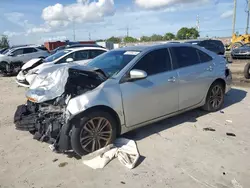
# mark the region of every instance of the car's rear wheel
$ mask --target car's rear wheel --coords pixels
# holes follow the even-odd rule
[[[224,101],[225,88],[224,87],[222,83],[218,81],[215,81],[211,86],[207,94],[205,106],[204,104],[203,109],[210,112],[214,112],[217,111],[222,108]]]
[[[92,112],[86,115],[79,120],[79,124],[77,127],[77,125],[72,128],[71,139],[71,144],[72,148],[78,155],[82,156],[95,151],[104,147],[108,145],[114,141],[116,137],[116,122],[115,120],[109,113],[101,111],[95,111],[97,112]]]

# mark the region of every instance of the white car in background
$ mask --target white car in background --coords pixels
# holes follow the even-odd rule
[[[20,69],[22,65],[32,59],[37,58],[45,58],[50,55],[48,51],[45,47],[41,46],[21,46],[23,47],[12,48],[8,50],[7,50],[2,54],[0,54],[0,71],[6,74],[9,73],[17,73]]]
[[[42,73],[46,73],[52,72],[57,69],[70,63],[72,63],[72,65],[85,65],[92,59],[108,51],[107,49],[99,47],[82,47],[78,48],[75,48],[62,50],[50,56],[45,59],[38,59],[40,58],[30,60],[30,61],[25,64],[24,64],[16,78],[16,81],[18,85],[25,87],[30,87],[30,86],[38,74]]]

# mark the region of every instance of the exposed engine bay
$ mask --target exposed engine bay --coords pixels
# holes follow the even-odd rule
[[[58,71],[63,74],[61,76],[67,76],[65,85],[60,82],[53,82],[54,86],[57,87],[57,92],[59,87],[63,87],[63,93],[54,92],[54,99],[50,92],[50,99],[42,102],[38,100],[41,96],[41,94],[45,94],[47,93],[42,91],[47,89],[43,82],[30,90],[26,94],[28,99],[27,104],[18,106],[14,118],[14,122],[17,130],[29,131],[34,135],[34,139],[52,144],[57,151],[64,151],[72,149],[69,141],[70,135],[64,131],[69,128],[67,128],[68,124],[69,115],[66,110],[67,103],[70,99],[85,93],[97,87],[106,79],[104,74],[100,70],[96,69],[88,70],[81,69],[79,65],[79,67],[73,67],[69,68],[65,67]],[[48,75],[45,79],[50,79]],[[41,99],[45,100],[44,97]],[[59,75],[55,74],[58,77]],[[64,79],[58,78],[62,80]]]

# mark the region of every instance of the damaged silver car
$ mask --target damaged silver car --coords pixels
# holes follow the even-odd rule
[[[108,52],[92,60],[87,66],[63,67],[49,74],[37,78],[26,94],[28,100],[27,104],[19,106],[15,114],[14,121],[17,129],[32,132],[37,140],[44,141],[51,143],[55,150],[63,152],[71,149],[81,156],[99,149],[113,142],[115,138],[119,135],[137,128],[181,113],[185,111],[200,107],[210,112],[217,111],[222,107],[224,100],[224,94],[229,91],[232,79],[230,70],[226,66],[225,59],[208,50],[188,44],[166,44],[164,45],[122,48]]]

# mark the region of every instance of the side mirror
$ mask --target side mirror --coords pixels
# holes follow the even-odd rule
[[[73,58],[68,58],[67,57],[66,62],[70,63],[74,61]]]
[[[141,79],[145,79],[147,77],[147,73],[145,71],[136,69],[134,69],[130,71],[130,75],[127,80],[128,81],[132,81]]]
[[[8,57],[9,56],[12,56],[13,58],[14,54],[13,53],[9,53]]]

